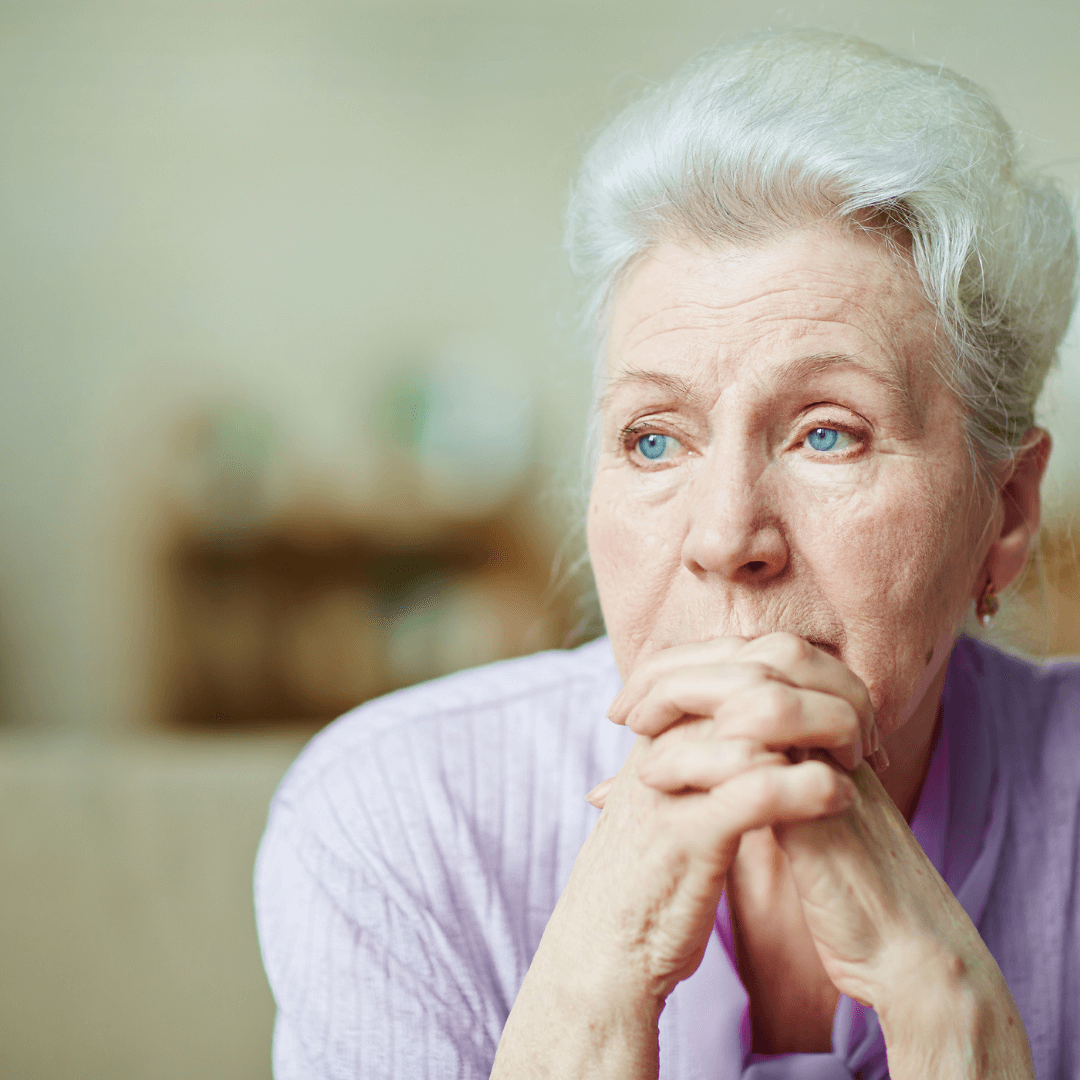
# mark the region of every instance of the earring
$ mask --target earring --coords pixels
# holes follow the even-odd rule
[[[988,580],[976,604],[976,615],[981,626],[985,629],[989,628],[993,623],[994,619],[1000,608],[1000,602],[994,589],[992,580]]]

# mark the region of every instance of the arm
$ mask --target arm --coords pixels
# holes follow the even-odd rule
[[[767,824],[837,813],[848,806],[854,790],[845,776],[816,760],[793,766],[768,751],[735,747],[729,760],[730,778],[711,792],[673,795],[651,790],[637,775],[651,740],[640,739],[617,778],[598,824],[580,852],[569,882],[553,914],[505,1028],[491,1078],[534,1077],[656,1078],[658,1063],[658,1022],[667,997],[679,981],[694,973],[704,954],[730,862],[742,832]]]
[[[854,793],[850,806],[834,814],[775,815],[770,824],[787,855],[805,919],[827,974],[840,991],[875,1008],[881,1021],[893,1080],[964,1077],[974,1080],[1030,1080],[1033,1076],[1027,1039],[1016,1007],[997,965],[970,920],[926,856],[871,767],[850,760],[855,748],[843,746],[842,727],[832,727],[824,720],[853,696],[837,681],[828,700],[823,693],[801,698],[796,689],[819,678],[800,669],[800,663],[837,665],[830,657],[809,658],[809,646],[781,634],[749,644],[773,651],[767,666],[789,680],[786,686],[733,689],[730,671],[695,658],[688,668],[672,675],[631,680],[615,713],[653,738],[636,771],[646,785],[677,799],[693,798],[687,791],[709,790],[714,797],[730,790],[731,733],[754,731],[769,747],[829,746],[851,771]],[[713,716],[713,721],[685,723],[685,714]],[[840,772],[818,752],[823,768]],[[739,729],[740,715],[750,719],[747,729]]]
[[[277,800],[259,851],[255,879],[256,912],[262,956],[277,1007],[272,1064],[276,1080],[324,1080],[345,1076],[376,1080],[441,1080],[445,1075],[475,1080],[488,1075],[504,1013],[497,994],[485,985],[471,985],[466,977],[470,959],[457,953],[447,935],[439,933],[437,913],[406,905],[407,897],[394,888],[406,871],[381,864],[378,850],[358,848],[355,834],[347,845],[337,842],[332,807],[316,791],[304,793],[300,806]],[[400,847],[400,837],[388,835],[387,845]],[[423,894],[412,888],[414,902]]]
[[[657,738],[640,737],[605,799],[604,812],[577,859],[569,883],[554,912],[504,1030],[492,1077],[655,1078],[658,1065],[658,1024],[668,993],[699,966],[711,932],[728,867],[745,830],[837,814],[849,805],[855,789],[846,776],[819,760],[797,764],[747,731],[745,716],[719,727],[709,786],[695,784],[696,790],[663,791],[643,781],[656,761],[655,747],[698,741],[704,722],[681,723]],[[872,736],[868,715],[854,708],[814,711],[821,691],[811,691],[803,705],[776,718],[777,738],[785,747],[801,739],[822,742],[859,757]],[[760,697],[763,709],[775,696],[775,686],[764,666],[754,661],[721,662],[730,693]],[[672,718],[699,711],[683,701],[671,710]],[[658,677],[666,660],[659,659],[651,672]]]
[[[973,924],[915,840],[909,828],[872,771],[862,765],[853,775],[858,795],[850,810],[830,822],[809,823],[776,830],[790,861],[807,922],[830,977],[843,992],[873,1005],[881,1020],[893,1080],[920,1080],[927,1077],[962,1077],[974,1080],[1029,1080],[1034,1076],[1024,1027],[1004,978]]]
[[[647,986],[633,985],[612,972],[587,971],[581,963],[579,942],[575,944],[572,919],[557,908],[522,986],[503,1033],[491,1078],[497,1080],[542,1078],[610,1077],[628,1080],[652,1080],[657,1076],[659,1064],[658,1026],[663,1004]]]
[[[895,1080],[914,1080],[930,1077],[969,1078],[973,1080],[1034,1080],[1034,1072],[1023,1024],[1011,995],[989,953],[969,964],[955,956],[939,955],[926,959],[902,991],[891,995],[878,1012],[889,1053],[890,1076]]]

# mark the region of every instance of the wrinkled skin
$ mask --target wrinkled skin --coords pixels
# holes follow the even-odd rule
[[[907,828],[929,761],[948,653],[972,601],[989,581],[1000,591],[1020,572],[1038,524],[1038,487],[1050,445],[1036,430],[1018,460],[980,484],[966,450],[963,415],[928,360],[940,347],[936,320],[901,245],[858,229],[819,223],[754,249],[713,251],[690,244],[661,247],[632,268],[612,306],[601,450],[588,515],[589,548],[607,628],[625,686],[609,713],[640,736],[621,773],[590,796],[605,811],[583,849],[510,1016],[492,1075],[656,1077],[656,1022],[670,989],[697,969],[723,891],[732,909],[740,971],[750,997],[754,1047],[761,1052],[828,1050],[833,1010],[840,991],[875,1006],[881,1018],[894,1080],[935,1075],[1029,1077],[1030,1063],[1022,1025],[996,963]]]
[[[674,644],[786,630],[828,647],[860,677],[870,692],[879,728],[886,736],[905,721],[936,645],[954,638],[968,605],[984,547],[978,542],[988,514],[977,498],[957,404],[926,362],[936,346],[934,313],[921,297],[913,270],[866,237],[819,229],[806,231],[764,250],[718,254],[663,248],[633,273],[615,307],[603,419],[603,446],[589,513],[589,548],[609,635],[624,678],[649,654]],[[621,430],[634,430],[627,442],[653,431],[677,438],[681,446],[655,465],[623,445]],[[843,429],[850,446],[821,453],[805,445],[807,433],[819,425]]]

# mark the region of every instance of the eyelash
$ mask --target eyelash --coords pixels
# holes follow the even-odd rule
[[[663,434],[662,432],[658,432],[653,425],[647,424],[632,424],[622,429],[619,433],[619,440],[622,445],[629,446],[633,440],[637,439],[647,434]]]
[[[810,452],[822,457],[833,457],[839,460],[845,460],[863,451],[868,441],[868,436],[866,432],[845,422],[828,418],[816,418],[814,422],[804,428],[795,445],[799,447],[803,447],[809,435],[819,428],[823,428],[837,431],[852,438],[858,445],[852,447],[846,452],[813,451],[811,447]]]
[[[810,453],[822,458],[833,457],[840,461],[846,460],[862,452],[865,448],[869,438],[866,433],[848,423],[830,418],[816,418],[814,422],[804,428],[795,442],[795,447],[808,449]],[[623,428],[619,433],[619,441],[624,453],[640,468],[657,469],[667,463],[660,462],[647,464],[635,459],[634,451],[638,440],[646,435],[653,434],[665,435],[677,439],[685,448],[685,440],[650,423],[635,423]],[[813,450],[804,446],[809,434],[818,428],[826,428],[836,430],[855,440],[857,445],[845,451],[834,452]]]
[[[668,462],[647,463],[635,459],[634,451],[638,440],[647,435],[653,434],[662,435],[675,439],[685,448],[686,443],[684,439],[668,430],[661,429],[658,425],[650,423],[636,423],[623,428],[619,433],[619,441],[625,455],[632,460],[637,467],[654,470],[672,464]]]

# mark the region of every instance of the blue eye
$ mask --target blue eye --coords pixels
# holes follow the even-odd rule
[[[806,438],[805,442],[810,448],[820,452],[826,452],[838,449],[845,449],[854,442],[852,436],[833,428],[819,427],[812,430]]]
[[[653,461],[661,460],[669,449],[674,449],[679,445],[677,440],[671,437],[660,434],[652,433],[643,436],[636,441],[636,449],[647,459]]]

